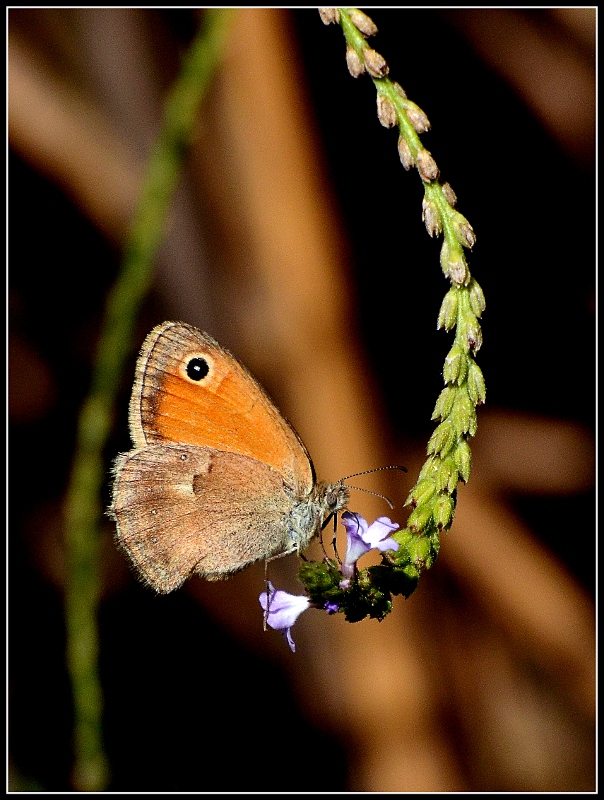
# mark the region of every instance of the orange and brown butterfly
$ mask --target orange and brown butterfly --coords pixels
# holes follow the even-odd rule
[[[117,537],[143,581],[162,594],[178,588],[193,572],[211,580],[223,578],[259,560],[304,550],[329,517],[347,506],[348,490],[342,482],[328,484],[317,482],[311,459],[300,438],[247,369],[209,335],[186,323],[166,322],[153,329],[144,342],[137,363],[129,414],[133,450],[118,456],[114,468],[113,496],[109,513],[117,522]]]

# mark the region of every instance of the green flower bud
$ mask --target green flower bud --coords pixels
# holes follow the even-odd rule
[[[454,212],[450,217],[450,220],[455,231],[459,242],[464,246],[471,249],[474,245],[477,238],[472,227],[465,217],[458,212]]]
[[[468,281],[470,277],[469,272],[465,258],[461,249],[456,248],[452,249],[446,238],[444,239],[440,255],[441,267],[445,276],[450,278],[453,282],[459,286],[465,285]]]
[[[476,280],[472,279],[469,285],[469,296],[470,306],[476,317],[480,318],[485,308],[485,300],[483,292],[480,286]]]
[[[414,508],[425,503],[430,500],[436,489],[434,481],[428,477],[422,480],[419,480],[408,496],[404,504],[405,506],[411,504]]]
[[[456,470],[452,470],[450,474],[448,483],[446,489],[448,494],[452,496],[456,489],[459,482],[459,472]]]
[[[457,322],[459,290],[454,287],[448,291],[443,300],[439,313],[437,324],[437,329],[444,327],[445,331],[449,331],[454,327]]]
[[[407,544],[414,538],[412,534],[407,527],[394,532],[391,537],[400,544],[398,551],[387,550],[381,555],[388,563],[395,564],[400,564],[402,558],[404,561]]]
[[[429,523],[432,517],[432,504],[425,504],[414,509],[407,520],[407,528],[413,533],[417,533],[424,530]]]
[[[298,576],[300,581],[310,593],[322,593],[337,586],[341,577],[338,570],[330,570],[328,566],[321,562],[314,562],[308,561],[301,564],[298,572]]]
[[[426,537],[416,537],[410,549],[410,555],[413,564],[420,569],[429,561],[432,562],[431,553],[431,547],[429,539]]]
[[[477,424],[475,407],[469,397],[467,390],[461,389],[458,392],[455,403],[449,418],[452,422],[458,436],[468,433],[472,436],[476,433]]]
[[[465,333],[469,348],[476,354],[482,345],[482,328],[474,316],[474,321],[467,325]]]
[[[455,505],[453,499],[449,494],[441,497],[435,505],[434,512],[434,519],[439,530],[448,529],[452,521]]]
[[[434,431],[429,441],[427,450],[428,454],[437,454],[444,458],[447,455],[454,444],[456,438],[455,431],[452,424],[448,421],[443,421]]]
[[[457,466],[461,480],[467,483],[470,474],[472,458],[471,455],[471,450],[468,443],[465,439],[460,439],[452,452],[452,456]]]
[[[460,254],[459,258],[451,260],[448,265],[449,269],[448,275],[453,282],[455,284],[459,286],[465,286],[470,276],[466,260],[464,255]]]
[[[481,370],[474,360],[470,358],[467,380],[467,388],[469,397],[475,406],[484,404],[486,400],[486,390],[484,378]]]
[[[455,398],[455,388],[447,386],[442,390],[436,403],[434,411],[431,418],[433,420],[440,418],[441,419],[445,419],[449,414],[453,406]]]
[[[453,490],[449,488],[452,484],[454,490],[458,481],[458,470],[453,457],[449,457],[442,461],[437,475],[435,479],[435,484],[438,492],[449,491]]]
[[[419,479],[428,478],[433,478],[438,472],[440,466],[441,460],[438,456],[430,456],[423,465],[419,475]],[[398,538],[397,541],[401,541]]]
[[[410,578],[415,578],[419,579],[420,574],[419,571],[415,565],[409,564],[403,568],[403,572]]]
[[[446,357],[443,369],[443,377],[446,384],[462,384],[466,377],[468,368],[468,357],[460,345],[454,344]]]

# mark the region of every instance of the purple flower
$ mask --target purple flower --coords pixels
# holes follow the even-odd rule
[[[390,533],[398,529],[399,525],[386,517],[380,517],[370,525],[359,514],[346,511],[342,516],[342,522],[347,532],[347,551],[342,567],[342,574],[347,578],[351,578],[354,574],[356,563],[361,556],[372,549],[377,549],[383,552],[387,550],[398,550],[399,545],[395,540],[389,537]]]
[[[338,612],[340,607],[338,603],[331,601],[327,601],[324,606],[324,607],[328,614],[333,614]]]
[[[291,635],[291,629],[300,614],[310,606],[310,599],[305,595],[293,595],[281,590],[275,590],[270,580],[268,586],[268,598],[266,592],[262,593],[259,598],[260,603],[266,614],[266,623],[274,629],[281,631],[285,637],[292,651],[295,652],[295,644]]]

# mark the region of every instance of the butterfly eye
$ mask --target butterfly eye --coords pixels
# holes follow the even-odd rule
[[[186,371],[189,378],[194,381],[200,381],[207,376],[209,369],[208,363],[204,358],[196,357],[189,360],[186,367]]]
[[[332,489],[326,492],[325,497],[326,502],[329,507],[334,507],[337,503],[337,496],[336,492]]]

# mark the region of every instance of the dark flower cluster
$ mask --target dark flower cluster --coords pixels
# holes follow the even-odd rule
[[[359,570],[356,562],[370,550],[376,549],[383,553],[386,559],[395,555],[401,545],[391,537],[400,526],[386,517],[380,517],[370,525],[359,514],[346,511],[341,518],[347,534],[347,550],[343,561],[327,558],[322,562],[304,562],[299,571],[299,577],[308,592],[304,595],[294,595],[277,589],[269,582],[267,591],[260,595],[260,603],[265,613],[266,624],[283,633],[291,649],[295,651],[291,630],[298,617],[309,608],[320,608],[331,614],[343,612],[349,622],[359,621],[367,616],[381,620],[392,610],[391,594],[403,594],[408,597],[416,587],[419,575],[415,569],[405,571],[392,562]]]

